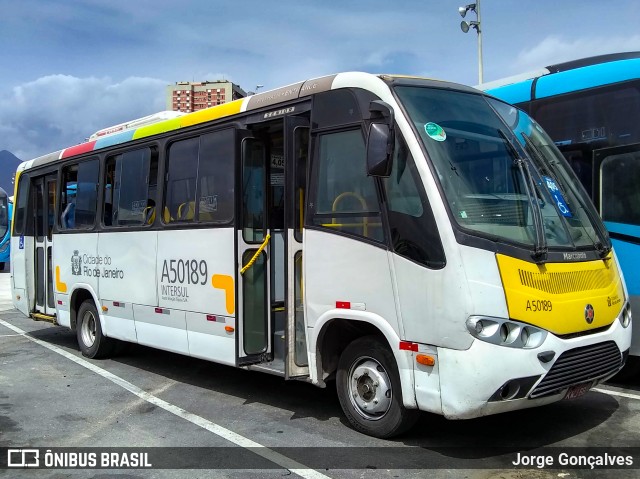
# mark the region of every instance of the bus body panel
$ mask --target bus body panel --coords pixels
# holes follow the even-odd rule
[[[318,319],[329,310],[340,309],[350,309],[369,312],[384,318],[397,337],[405,337],[396,312],[393,288],[386,249],[351,240],[346,237],[313,230],[305,231],[304,244],[305,253],[305,295],[308,318],[308,327],[314,328]],[[366,281],[353,282],[354,267],[359,278],[366,278]],[[311,275],[307,273],[310,269],[315,273]]]
[[[440,370],[440,359],[438,355],[439,348],[420,344],[417,351],[422,354],[426,354],[435,358],[435,366],[429,366],[418,363],[412,356],[411,361],[414,368],[415,391],[416,405],[420,410],[441,415],[443,414],[442,403],[442,396]]]
[[[54,239],[55,247],[53,251],[53,263],[56,281],[56,292],[70,294],[71,297],[78,283],[85,285],[93,292],[99,291],[100,277],[102,271],[100,259],[97,253],[99,235],[94,233],[77,233],[79,234],[59,235]]]
[[[158,250],[154,280],[150,278],[157,286],[157,305],[164,308],[173,308],[215,315],[235,316],[235,308],[231,294],[234,287],[234,275],[235,262],[232,253],[234,249],[234,229],[227,228],[197,229],[183,229],[172,231],[162,231],[158,233]],[[227,278],[230,290],[220,288],[216,280],[222,277]]]
[[[138,343],[143,345],[150,346],[177,353],[189,355],[189,351],[188,340],[186,328],[186,315],[185,311],[175,309],[161,308],[143,305],[134,305],[133,308],[135,320],[135,325]]]
[[[101,299],[129,304],[157,305],[156,280],[156,262],[158,234],[155,230],[146,232],[99,232],[97,262],[94,267],[98,269],[100,278],[99,290]]]
[[[133,303],[129,302],[101,299],[101,308],[103,312],[104,326],[104,333],[109,337],[131,342],[137,342],[137,335],[134,322]]]
[[[612,239],[618,259],[624,278],[633,314],[636,319],[640,318],[640,270],[638,267],[638,258],[640,258],[640,245],[625,241]],[[634,339],[631,346],[630,354],[634,356],[640,356],[640,326],[634,327]],[[608,228],[614,228],[607,221]],[[640,234],[636,232],[639,238]]]
[[[12,296],[13,303],[16,308],[24,314],[28,315],[33,308],[35,302],[34,287],[34,237],[30,236],[12,236],[11,259],[12,265],[11,270],[14,292]]]
[[[71,314],[70,295],[58,292],[55,294],[56,302],[56,312],[57,316],[56,320],[59,325],[72,329],[71,320]]]
[[[218,362],[224,364],[235,366],[236,345],[234,333],[229,331],[228,328],[236,329],[236,320],[234,317],[218,315],[215,316],[187,311],[186,314],[186,323],[189,354],[194,357]]]
[[[404,327],[404,335],[402,339],[419,343],[450,347],[456,349],[466,349],[471,345],[472,337],[465,331],[464,320],[471,310],[470,296],[462,265],[453,258],[448,263],[444,269],[432,270],[394,254],[392,258],[395,273],[398,302]]]
[[[467,246],[459,245],[459,249],[465,275],[462,281],[469,283],[469,300],[470,306],[469,311],[476,315],[484,315],[505,318],[509,317],[507,306],[505,300],[505,294],[499,269],[495,259],[497,255],[493,252]]]

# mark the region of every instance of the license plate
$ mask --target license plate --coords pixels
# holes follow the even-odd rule
[[[574,399],[582,396],[587,393],[592,386],[593,382],[588,382],[586,383],[578,384],[573,386],[569,388],[566,394],[564,399]]]

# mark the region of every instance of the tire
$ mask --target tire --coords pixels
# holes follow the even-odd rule
[[[113,352],[116,341],[105,336],[102,332],[98,312],[92,300],[85,300],[81,305],[77,314],[77,325],[76,330],[78,343],[82,354],[86,357],[94,359],[104,358],[110,356]]]
[[[341,406],[350,424],[357,430],[368,435],[380,438],[390,438],[406,431],[417,421],[418,411],[406,409],[403,404],[398,368],[394,356],[387,346],[377,336],[367,336],[358,339],[349,344],[340,357],[336,378],[336,386]]]

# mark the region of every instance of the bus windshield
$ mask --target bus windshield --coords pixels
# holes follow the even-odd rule
[[[525,113],[505,103],[477,94],[440,89],[398,86],[396,91],[421,139],[437,174],[452,214],[459,226],[468,232],[495,240],[519,244],[542,253],[549,248],[556,250],[595,249],[604,252],[610,248],[609,241],[593,207],[563,157],[540,127]]]

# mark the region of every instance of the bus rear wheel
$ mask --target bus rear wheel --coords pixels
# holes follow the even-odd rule
[[[358,339],[349,344],[340,357],[336,378],[336,385],[340,404],[348,420],[356,430],[375,437],[388,438],[399,435],[409,429],[416,421],[418,412],[406,409],[403,404],[398,369],[394,356],[387,346],[375,336],[367,336]]]
[[[92,300],[85,300],[81,305],[77,314],[77,325],[76,330],[78,343],[81,351],[84,356],[89,358],[96,359],[107,357],[112,354],[116,340],[106,337],[102,332],[98,312]]]

